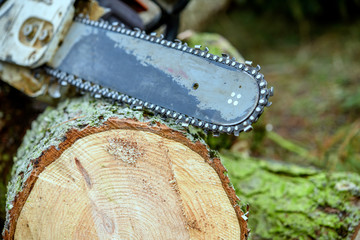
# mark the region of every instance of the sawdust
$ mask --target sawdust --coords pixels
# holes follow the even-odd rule
[[[135,165],[139,158],[141,158],[144,154],[144,150],[140,147],[136,141],[131,140],[118,137],[119,138],[112,138],[108,139],[108,143],[106,147],[105,147],[107,152],[115,158],[115,160],[119,161],[119,160],[125,163],[136,166]]]

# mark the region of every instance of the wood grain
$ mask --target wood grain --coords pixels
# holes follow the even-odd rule
[[[37,179],[18,217],[15,232],[15,239],[238,239],[242,236],[239,217],[217,172],[201,154],[182,142],[142,129],[128,129],[111,129],[82,136],[66,149],[37,175]]]

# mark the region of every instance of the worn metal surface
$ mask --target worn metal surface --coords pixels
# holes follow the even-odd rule
[[[50,59],[52,55],[56,50],[58,43],[61,41],[69,21],[72,21],[74,11],[73,8],[74,0],[51,1],[47,0],[40,0],[34,1],[26,0],[8,0],[0,7],[0,60],[26,67],[35,67],[45,63]]]
[[[175,119],[184,124],[191,124],[215,132],[238,133],[243,130],[251,130],[251,125],[263,111],[264,106],[268,104],[268,98],[272,93],[272,89],[267,89],[267,84],[262,75],[258,73],[259,68],[254,68],[249,65],[239,63],[227,56],[216,56],[198,48],[191,48],[180,42],[171,42],[155,35],[148,35],[138,30],[133,31],[122,27],[111,25],[105,22],[99,22],[78,18],[71,28],[62,46],[49,65],[58,70],[48,69],[48,73],[59,78],[62,83],[69,83],[76,86],[82,90],[91,91],[96,96],[108,97],[140,107],[145,107],[153,111]]]

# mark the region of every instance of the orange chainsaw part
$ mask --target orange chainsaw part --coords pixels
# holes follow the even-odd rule
[[[148,11],[148,7],[144,0],[124,0],[124,2],[125,2],[135,10],[138,12]]]

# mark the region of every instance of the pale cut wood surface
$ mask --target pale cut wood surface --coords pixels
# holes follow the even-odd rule
[[[15,233],[15,239],[227,239],[240,239],[239,220],[216,172],[200,155],[181,143],[147,131],[116,129],[89,135],[78,140],[62,153],[60,157],[41,172],[18,218]]]

